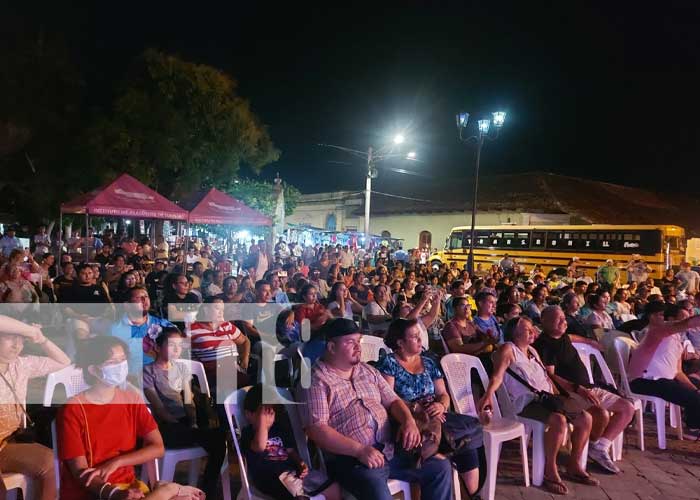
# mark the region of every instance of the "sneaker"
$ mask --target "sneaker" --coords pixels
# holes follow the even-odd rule
[[[616,474],[620,473],[621,471],[615,464],[610,457],[608,450],[601,447],[597,447],[596,445],[590,445],[588,453],[588,457],[607,471]]]

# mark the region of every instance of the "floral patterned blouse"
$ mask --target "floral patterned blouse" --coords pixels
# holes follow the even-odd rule
[[[394,390],[401,399],[408,402],[412,402],[426,397],[435,395],[435,391],[434,380],[443,378],[443,374],[438,366],[430,357],[423,355],[421,357],[424,369],[421,373],[415,374],[409,372],[397,361],[394,353],[391,353],[379,360],[375,368],[384,374],[394,377]]]

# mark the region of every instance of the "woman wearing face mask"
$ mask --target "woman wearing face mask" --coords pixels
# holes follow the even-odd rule
[[[56,498],[53,461],[51,450],[37,443],[21,443],[15,441],[15,433],[20,429],[25,418],[30,421],[22,409],[26,403],[27,387],[29,379],[40,377],[61,369],[70,364],[70,359],[52,342],[45,337],[39,328],[27,325],[6,316],[0,316],[0,471],[5,472],[18,472],[29,476],[38,483],[39,490],[34,498],[45,500],[52,500]],[[25,343],[31,343],[41,348],[46,356],[20,356]]]
[[[57,417],[58,447],[59,458],[62,462],[60,499],[85,500],[96,498],[123,500],[143,498],[148,492],[147,486],[136,478],[134,467],[163,456],[164,452],[163,440],[156,424],[140,396],[134,391],[122,389],[125,385],[128,372],[128,360],[127,346],[119,338],[104,336],[85,340],[81,345],[76,364],[83,369],[84,377],[90,388],[72,398],[60,409]],[[189,487],[180,487],[174,492],[192,498],[203,498],[202,491]],[[158,498],[172,497],[159,488],[152,493]],[[142,446],[137,447],[138,440]]]

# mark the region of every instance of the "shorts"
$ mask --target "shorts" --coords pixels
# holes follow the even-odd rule
[[[567,397],[563,397],[564,403],[564,415],[569,422],[573,421],[584,411],[593,406],[590,402],[577,394],[571,394]],[[519,416],[545,423],[547,422],[552,411],[545,407],[539,402],[533,401],[524,408],[519,414]],[[609,410],[622,398],[616,394],[597,387],[594,387],[589,389],[600,402],[603,409]]]

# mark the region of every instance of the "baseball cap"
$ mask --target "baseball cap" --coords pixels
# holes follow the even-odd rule
[[[323,328],[323,335],[327,340],[348,335],[361,333],[360,329],[353,320],[345,318],[337,318],[326,323]]]

